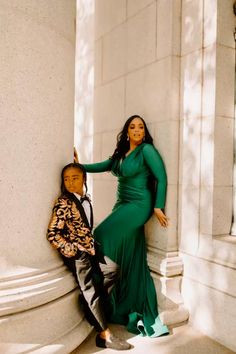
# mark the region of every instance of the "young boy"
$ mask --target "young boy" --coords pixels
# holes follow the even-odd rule
[[[54,206],[51,220],[48,227],[47,238],[51,245],[60,252],[66,264],[76,277],[78,283],[82,294],[89,310],[90,323],[91,317],[96,330],[99,332],[96,337],[96,343],[97,347],[119,350],[126,350],[132,348],[129,343],[114,336],[109,329],[105,318],[102,300],[102,295],[94,276],[97,271],[99,261],[99,269],[102,273],[103,277],[104,293],[109,294],[112,289],[118,274],[118,266],[111,260],[107,257],[95,252],[94,241],[92,234],[93,220],[93,213],[90,201],[86,194],[87,190],[86,179],[86,172],[81,164],[75,163],[71,163],[63,168],[61,176],[62,180],[61,187],[61,195],[56,201]]]

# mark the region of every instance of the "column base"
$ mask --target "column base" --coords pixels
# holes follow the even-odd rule
[[[181,290],[182,276],[183,266],[182,259],[178,256],[178,252],[165,252],[149,247],[148,248],[148,260],[157,293],[159,311],[162,322],[168,326],[173,325],[177,325],[183,323],[187,321],[189,317],[189,313],[188,309],[184,305]]]
[[[80,307],[78,300],[79,290],[73,277],[65,266],[58,264],[56,267],[38,272],[20,274],[11,276],[2,281],[0,287],[0,353],[8,354],[33,353],[47,353],[68,354],[80,345],[89,334],[93,327],[88,324]]]
[[[39,354],[43,353],[52,354],[67,354],[71,352],[81,344],[91,332],[93,328],[85,319],[78,303],[78,295],[79,291],[76,289],[61,298],[39,307],[13,315],[0,318],[1,336],[0,352],[6,354],[21,354],[30,353]]]

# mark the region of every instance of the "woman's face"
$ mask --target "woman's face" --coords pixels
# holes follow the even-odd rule
[[[83,191],[84,179],[82,171],[81,171],[77,168],[72,167],[65,170],[63,177],[64,185],[66,189],[69,193],[77,193],[81,195],[83,195]]]
[[[145,136],[145,129],[143,121],[140,118],[136,117],[138,118],[134,118],[130,123],[128,129],[128,135],[130,142],[136,145],[138,145],[142,143],[143,139]]]

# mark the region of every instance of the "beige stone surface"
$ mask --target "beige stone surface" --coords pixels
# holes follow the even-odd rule
[[[93,162],[97,162],[102,161],[102,147],[103,149],[102,142],[103,134],[101,133],[97,133],[93,135],[93,156],[92,160]],[[89,162],[91,160],[85,160],[85,162]]]
[[[203,49],[203,75],[202,108],[202,113],[203,117],[205,117],[209,116],[214,117],[216,106],[215,102],[216,90],[216,66],[217,64],[216,59],[216,55],[215,44],[213,44]]]
[[[203,39],[204,47],[207,47],[215,43],[217,39],[217,17],[218,13],[217,2],[219,5],[219,1],[212,0],[208,0],[203,2],[204,19],[203,24],[204,37]],[[224,11],[225,13],[225,8]]]
[[[164,121],[170,119],[178,119],[178,108],[175,102],[175,93],[179,92],[175,91],[176,85],[179,80],[178,63],[179,63],[178,59],[169,57],[167,58],[156,62],[142,69],[130,74],[127,76],[126,93],[126,117],[136,112],[144,117],[147,122],[151,122]]]
[[[1,345],[5,345],[9,349],[3,354],[14,353],[24,353],[23,349],[33,348],[38,349],[47,345],[56,345],[65,336],[75,329],[84,328],[84,330],[80,338],[77,332],[77,340],[75,340],[75,346],[80,344],[86,337],[89,332],[91,327],[83,320],[84,316],[78,305],[78,291],[73,292],[69,291],[65,296],[62,296],[56,300],[46,303],[43,306],[39,306],[30,311],[23,311],[10,316],[5,316],[0,319],[1,330],[0,341],[0,353],[1,351]],[[73,350],[73,346],[65,340],[63,346],[62,344],[63,353],[68,353],[69,348]],[[13,347],[15,351],[9,351]],[[71,316],[67,316],[69,312]]]
[[[201,145],[201,117],[192,117],[190,116],[185,119],[183,123],[183,137],[181,151],[182,149],[182,158],[184,162],[182,172],[180,183],[185,186],[195,186],[195,187],[199,186],[200,180],[200,171],[201,157],[200,153]]]
[[[102,53],[103,43],[102,39],[98,39],[95,43],[95,47],[94,62],[94,77],[95,87],[102,84]]]
[[[94,133],[108,132],[111,130],[117,129],[120,130],[123,125],[124,121],[125,92],[125,82],[124,78],[120,78],[120,79],[112,81],[111,83],[96,88],[95,92],[94,103],[95,116],[96,118],[94,122]]]
[[[2,1],[0,11],[2,35],[0,39],[1,62],[0,71],[1,111],[2,115],[0,124],[1,138],[1,179],[0,183],[2,204],[0,208],[1,222],[1,236],[4,240],[1,246],[0,269],[0,343],[0,352],[6,354],[14,354],[37,351],[63,354],[74,349],[86,336],[90,331],[78,304],[78,292],[73,277],[65,268],[62,261],[46,240],[46,232],[54,201],[60,190],[60,173],[63,166],[72,160],[73,146],[75,32],[75,1],[33,1],[24,0],[10,2]]]
[[[141,67],[150,63],[154,61],[156,56],[156,2],[152,3],[152,4],[136,15],[128,20],[127,25],[127,71],[129,72],[133,70]]]
[[[181,47],[182,55],[185,55],[200,49],[202,48],[202,44],[203,18],[202,19],[203,11],[203,0],[185,0],[182,4],[182,30]]]
[[[14,0],[9,4],[9,0],[1,0],[1,10],[9,12],[7,17],[6,15],[4,22],[7,18],[9,19],[13,16],[19,15],[18,20],[19,22],[21,18],[24,22],[23,18],[33,21],[37,25],[43,25],[43,27],[47,27],[49,30],[54,32],[68,40],[73,44],[74,42],[74,30],[75,22],[70,20],[72,19],[64,14],[68,13],[68,8],[73,9],[75,4],[74,0],[63,1],[51,0],[49,5],[48,1],[44,0],[40,1],[40,6],[37,6],[39,1],[35,0],[23,0],[25,1]],[[73,15],[73,19],[75,19],[75,12]],[[58,11],[55,11],[55,6]]]
[[[103,37],[103,81],[105,82],[110,81],[115,78],[119,78],[125,74],[127,65],[126,60],[127,40],[126,39],[127,35],[126,30],[126,23],[117,27],[112,31]]]
[[[213,186],[209,186],[203,185],[201,186],[200,197],[200,229],[202,234],[206,234],[208,235],[212,234],[213,230]]]
[[[162,157],[166,167],[168,178],[168,184],[172,185],[178,183],[178,164],[179,152],[176,148],[179,144],[179,120],[172,120],[168,121],[157,122],[155,125],[155,130],[154,135],[156,144],[155,145],[160,153]]]
[[[76,72],[75,75],[77,83],[77,87],[75,95],[75,100],[79,102],[81,102],[83,98],[85,100],[88,96],[92,96],[93,92],[94,84],[94,51],[90,51],[88,54],[80,58],[77,58]]]
[[[114,205],[116,198],[116,189],[117,183],[116,185],[117,180],[110,180],[110,178],[104,182],[105,181],[98,179],[100,180],[94,180],[94,207],[95,223],[97,224],[111,213],[113,205]],[[102,208],[101,205],[101,201],[102,203]]]
[[[234,149],[234,120],[230,118],[220,117],[216,117],[215,120],[215,133],[214,131],[215,148],[214,152],[216,157],[214,165],[215,170],[214,179],[214,184],[217,186],[232,186],[233,178],[233,172],[232,165],[233,167]]]
[[[187,186],[184,185],[180,187],[181,196],[180,197],[180,215],[181,219],[179,223],[179,249],[183,252],[189,253],[195,255],[198,249],[199,235],[198,229],[199,221],[199,190],[198,186]]]
[[[236,293],[236,274],[235,269],[231,268],[219,263],[215,263],[203,258],[192,257],[189,255],[184,255],[185,273],[185,277],[190,279],[194,279],[195,282],[199,284],[199,288],[204,285],[212,289],[216,289],[220,292],[227,294],[227,295],[235,297]]]
[[[158,338],[150,338],[135,336],[125,331],[124,327],[118,326],[112,326],[114,333],[125,339],[132,344],[133,348],[126,352],[141,354],[145,353],[152,354],[190,354],[231,354],[235,353],[231,350],[210,339],[202,333],[189,326],[184,326],[173,328],[170,335]],[[70,354],[76,354],[81,353],[85,354],[100,353],[101,351],[107,354],[120,353],[119,351],[97,348],[94,343],[95,339],[95,333],[92,333],[90,337],[76,350]]]
[[[232,205],[233,201],[232,199],[233,191],[232,186],[215,186],[214,188],[214,192],[213,209],[214,207],[213,216],[213,235],[229,235],[230,233],[231,226],[232,220]]]
[[[84,57],[90,52],[94,50],[94,22],[95,4],[95,0],[77,0],[76,28],[77,35],[76,44],[76,54],[77,58]]]
[[[220,116],[230,117],[234,117],[234,108],[232,103],[234,100],[234,78],[232,74],[232,68],[234,67],[235,57],[235,51],[233,48],[229,48],[224,46],[218,45],[216,50],[217,60],[217,70],[216,77],[217,81],[216,86],[216,114]]]
[[[199,241],[198,256],[205,259],[215,263],[225,265],[223,266],[231,268],[234,270],[236,262],[236,237],[229,235],[218,236],[212,237],[212,234],[201,234]]]
[[[5,98],[1,103],[1,139],[4,143],[1,149],[2,200],[6,200],[7,209],[5,203],[1,205],[1,215],[4,221],[1,233],[5,234],[6,240],[2,246],[2,254],[7,255],[7,262],[34,269],[49,264],[52,252],[47,243],[43,242],[52,202],[59,190],[59,178],[58,171],[70,158],[72,150],[73,130],[73,115],[74,87],[73,83],[74,69],[74,51],[73,42],[51,28],[47,24],[39,23],[25,11],[20,14],[11,5],[1,8],[2,25],[5,30],[5,36],[1,38],[2,59],[0,86]],[[17,239],[21,239],[21,246],[13,252],[8,251],[11,247],[13,235],[17,235]],[[73,18],[74,12],[73,2],[68,2],[66,6],[68,15]],[[44,186],[44,192],[37,194],[34,190],[42,190],[42,183],[49,173],[50,178]],[[45,46],[52,48],[45,56]],[[35,249],[41,256],[35,258]],[[13,170],[13,166],[18,166],[20,161],[20,168]],[[33,7],[33,2],[29,8],[26,1],[25,5],[27,9]],[[29,238],[32,242],[22,242]],[[62,129],[69,125],[71,129]],[[34,3],[35,12],[38,6]],[[22,226],[22,216],[25,221]],[[63,132],[63,141],[61,138]]]
[[[214,136],[215,126],[215,116],[210,116],[208,117],[203,117],[201,123],[201,151],[204,156],[204,159],[201,159],[201,163],[200,161],[201,167],[201,187],[210,186],[212,186],[214,182],[214,166],[215,160],[214,162],[215,152]]]
[[[234,334],[236,329],[235,324],[235,297],[224,293],[216,289],[209,286],[202,286],[204,285],[188,277],[184,277],[183,281],[182,292],[184,298],[185,304],[191,312],[190,322],[194,323],[195,328],[201,329],[202,332],[230,348],[234,352],[236,351],[235,342],[235,336]],[[210,279],[217,276],[213,271],[209,273]],[[230,312],[225,310],[230,307]]]
[[[201,93],[202,85],[202,55],[201,51],[195,51],[183,57],[181,61],[181,112],[180,114],[182,120],[183,116],[188,117],[201,117],[202,112],[201,111],[201,107],[202,91]]]
[[[128,17],[130,17],[134,15],[138,12],[139,12],[147,7],[155,1],[151,0],[128,0],[127,3],[127,11]]]
[[[119,129],[107,132],[104,132],[102,135],[102,159],[108,159],[113,153],[116,147],[117,140],[117,136],[120,131],[122,128],[123,124],[121,124]]]
[[[95,3],[95,9],[96,13],[95,22],[95,39],[97,39],[105,34],[110,32],[113,29],[125,21],[126,17],[126,0],[119,0],[119,2],[116,1],[118,0],[96,0]]]
[[[170,0],[161,0],[157,2],[157,59],[160,59],[170,55],[180,55],[180,47],[181,25],[181,1],[177,0],[174,1]]]
[[[233,10],[233,8],[234,0],[220,0],[217,2],[218,22],[218,27],[217,32],[218,35],[217,42],[221,44],[222,45],[235,49],[235,45],[234,36],[231,34],[234,32],[235,26],[235,16]],[[212,9],[209,9],[209,14],[211,13]]]

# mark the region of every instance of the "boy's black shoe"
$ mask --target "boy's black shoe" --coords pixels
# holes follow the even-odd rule
[[[97,334],[96,339],[96,346],[102,348],[108,348],[118,350],[127,350],[132,348],[131,344],[123,340],[116,337],[112,334],[108,340],[101,338],[99,334]]]

